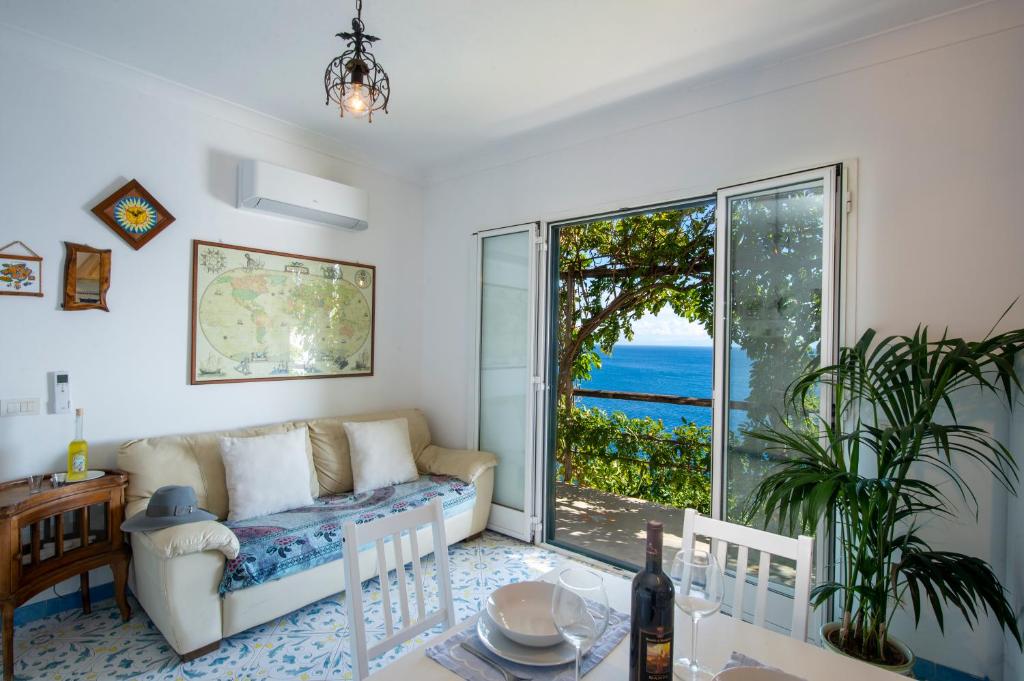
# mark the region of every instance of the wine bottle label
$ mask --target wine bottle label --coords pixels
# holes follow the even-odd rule
[[[672,677],[673,655],[673,639],[672,632],[660,631],[641,631],[639,632],[640,646],[640,658],[641,672],[638,678],[643,680],[654,681],[670,681]]]
[[[86,472],[86,461],[84,456],[80,455],[76,455],[73,459],[73,472],[78,473],[82,473]]]

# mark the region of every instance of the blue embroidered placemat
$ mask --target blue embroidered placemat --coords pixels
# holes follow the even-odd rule
[[[574,662],[552,667],[539,667],[517,664],[498,657],[489,651],[479,640],[476,629],[477,615],[469,620],[470,627],[427,649],[427,656],[468,681],[504,681],[504,677],[492,668],[461,648],[461,643],[465,641],[476,650],[514,674],[535,681],[570,681],[574,679]],[[582,659],[581,676],[597,666],[623,639],[629,631],[629,616],[610,608],[608,626],[598,641]]]

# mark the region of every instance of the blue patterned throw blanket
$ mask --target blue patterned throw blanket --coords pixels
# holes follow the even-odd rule
[[[441,497],[445,517],[451,517],[470,509],[475,499],[475,486],[450,476],[429,475],[415,481],[362,493],[320,497],[313,505],[274,514],[226,524],[237,535],[241,550],[235,559],[227,561],[219,590],[221,594],[267,582],[343,558],[343,527],[346,522],[365,523],[425,504],[435,498]]]

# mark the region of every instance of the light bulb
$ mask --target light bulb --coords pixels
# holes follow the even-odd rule
[[[371,99],[369,90],[365,84],[359,83],[352,83],[347,89],[342,101],[341,105],[344,111],[357,118],[365,116],[369,113],[371,105]]]

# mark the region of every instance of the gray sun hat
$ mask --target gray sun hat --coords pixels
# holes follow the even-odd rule
[[[121,530],[127,532],[149,531],[199,521],[216,519],[215,515],[199,507],[194,489],[189,486],[170,485],[162,487],[155,491],[149,500],[146,510],[136,514],[121,524]]]

